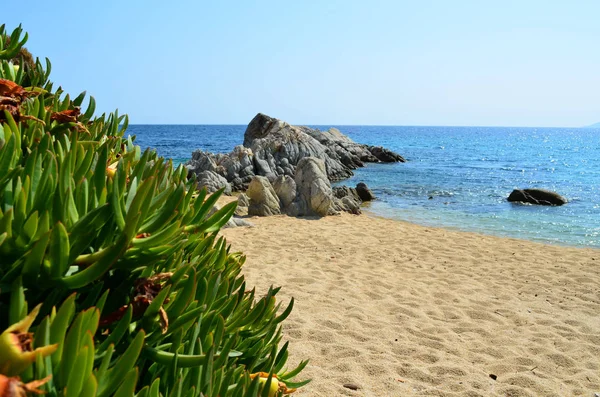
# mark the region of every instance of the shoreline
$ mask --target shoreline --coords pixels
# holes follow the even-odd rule
[[[541,238],[537,239],[530,239],[523,237],[519,237],[497,234],[493,231],[469,230],[458,227],[437,224],[433,225],[422,224],[415,221],[406,220],[396,217],[383,215],[375,211],[371,210],[371,203],[367,202],[363,202],[360,207],[362,214],[357,216],[365,216],[377,219],[387,220],[425,228],[446,230],[452,232],[479,235],[495,238],[527,242],[555,247],[581,249],[598,250],[600,256],[600,246],[578,245],[560,241],[552,241]],[[241,192],[233,192],[231,196],[221,196],[217,203],[222,206],[236,200]],[[250,217],[246,215],[241,218],[246,219],[261,219],[258,217]],[[282,217],[296,218],[288,215],[276,215]],[[301,217],[295,219],[313,219],[309,217]]]
[[[256,286],[258,293],[264,293],[270,285],[282,286],[279,299],[285,304],[294,296],[295,307],[284,327],[284,340],[290,340],[290,366],[307,357],[312,360],[300,377],[314,379],[298,395],[316,396],[433,395],[455,396],[522,395],[583,395],[600,390],[600,288],[600,250],[593,248],[565,247],[524,240],[424,226],[387,218],[366,211],[360,216],[345,214],[317,219],[278,216],[248,219],[255,227],[225,229],[221,231],[234,251],[241,251],[248,257],[243,269],[249,286]],[[347,389],[344,384],[359,386],[358,390]]]
[[[495,230],[486,231],[480,230],[471,230],[465,229],[455,226],[439,225],[441,224],[432,225],[424,224],[391,216],[387,216],[383,215],[364,207],[360,207],[364,215],[371,216],[376,218],[387,219],[398,222],[402,222],[417,226],[436,229],[441,229],[461,233],[470,233],[499,238],[530,242],[545,245],[567,248],[574,248],[598,250],[600,251],[600,246],[595,246],[576,244],[560,241],[549,240],[542,238],[532,239],[534,238],[518,237],[500,234]]]

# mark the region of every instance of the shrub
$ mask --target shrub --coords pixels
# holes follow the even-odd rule
[[[253,290],[248,291],[240,270],[245,258],[233,252],[217,233],[234,212],[235,202],[208,216],[220,193],[207,196],[205,190],[196,194],[193,180],[188,180],[186,169],[136,146],[132,137],[124,137],[129,119],[116,113],[94,117],[95,103],[91,96],[85,111],[80,111],[86,93],[72,99],[49,81],[50,63],[35,62],[35,67],[15,67],[11,61],[25,44],[20,26],[7,39],[3,25],[0,29],[0,331],[0,394],[46,392],[51,396],[270,396],[286,394],[306,383],[291,381],[306,365],[306,361],[290,371],[283,370],[288,356],[287,343],[280,347],[282,321],[291,313],[293,299],[283,311],[275,298],[279,288],[271,288],[265,296],[258,298]]]

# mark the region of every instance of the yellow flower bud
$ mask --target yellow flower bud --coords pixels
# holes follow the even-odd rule
[[[295,389],[288,389],[285,384],[285,383],[278,380],[277,375],[274,374],[272,378],[269,390],[268,397],[273,397],[277,396],[280,391],[284,394],[290,394],[297,390]],[[269,374],[265,372],[259,372],[250,375],[250,378],[253,379],[258,376],[259,378],[259,384],[263,387],[265,386],[269,378]]]
[[[277,394],[279,390],[279,383],[275,376],[273,376],[270,386],[269,390],[268,397],[275,397]],[[259,378],[259,383],[261,386],[261,388],[265,386],[268,380],[269,373],[260,372],[259,373],[251,374],[250,376],[253,380],[257,375]]]
[[[6,329],[0,336],[0,373],[10,376],[18,375],[28,368],[35,360],[38,353],[43,357],[50,355],[57,349],[58,345],[50,345],[41,347],[34,349],[32,345],[33,339],[33,334],[28,332],[31,325],[37,316],[41,306],[41,304],[32,310],[30,314],[22,320]]]
[[[22,383],[18,377],[8,377],[0,374],[0,396],[5,397],[26,397],[32,394],[45,394],[45,391],[37,389],[38,387],[43,385],[48,382],[51,377],[51,375],[43,379],[30,382],[26,384]]]
[[[116,167],[117,169],[118,162],[114,162],[108,166],[106,170],[107,174],[108,177],[112,179],[114,176],[116,172]]]

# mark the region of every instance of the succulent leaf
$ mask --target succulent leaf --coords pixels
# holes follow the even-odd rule
[[[283,372],[289,354],[287,343],[280,348],[281,323],[291,313],[293,301],[282,312],[274,300],[279,288],[271,288],[264,297],[257,297],[254,291],[246,292],[246,284],[240,272],[245,259],[241,253],[231,253],[226,241],[217,234],[236,210],[234,203],[212,210],[222,193],[195,192],[195,180],[188,180],[185,166],[173,167],[173,162],[135,145],[135,137],[126,136],[129,118],[116,112],[95,116],[96,101],[90,96],[84,111],[85,92],[72,98],[49,80],[51,65],[48,59],[21,63],[14,58],[28,38],[20,26],[8,35],[3,24],[0,28],[0,330],[6,329],[0,336],[0,396],[7,390],[22,393],[46,392],[54,396],[230,396],[279,395],[305,383],[292,381],[306,365],[306,361],[287,373]],[[265,372],[267,377],[250,375]]]

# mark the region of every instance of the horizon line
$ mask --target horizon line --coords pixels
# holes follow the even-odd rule
[[[594,124],[585,126],[533,126],[499,125],[439,125],[413,124],[415,125],[407,124],[341,124],[329,123],[325,124],[303,123],[287,123],[293,126],[314,126],[321,127],[325,126],[336,127],[434,127],[441,128],[445,127],[454,128],[549,128],[572,129],[600,129],[600,127],[594,127]],[[130,126],[246,126],[249,124],[243,123],[129,123]]]

